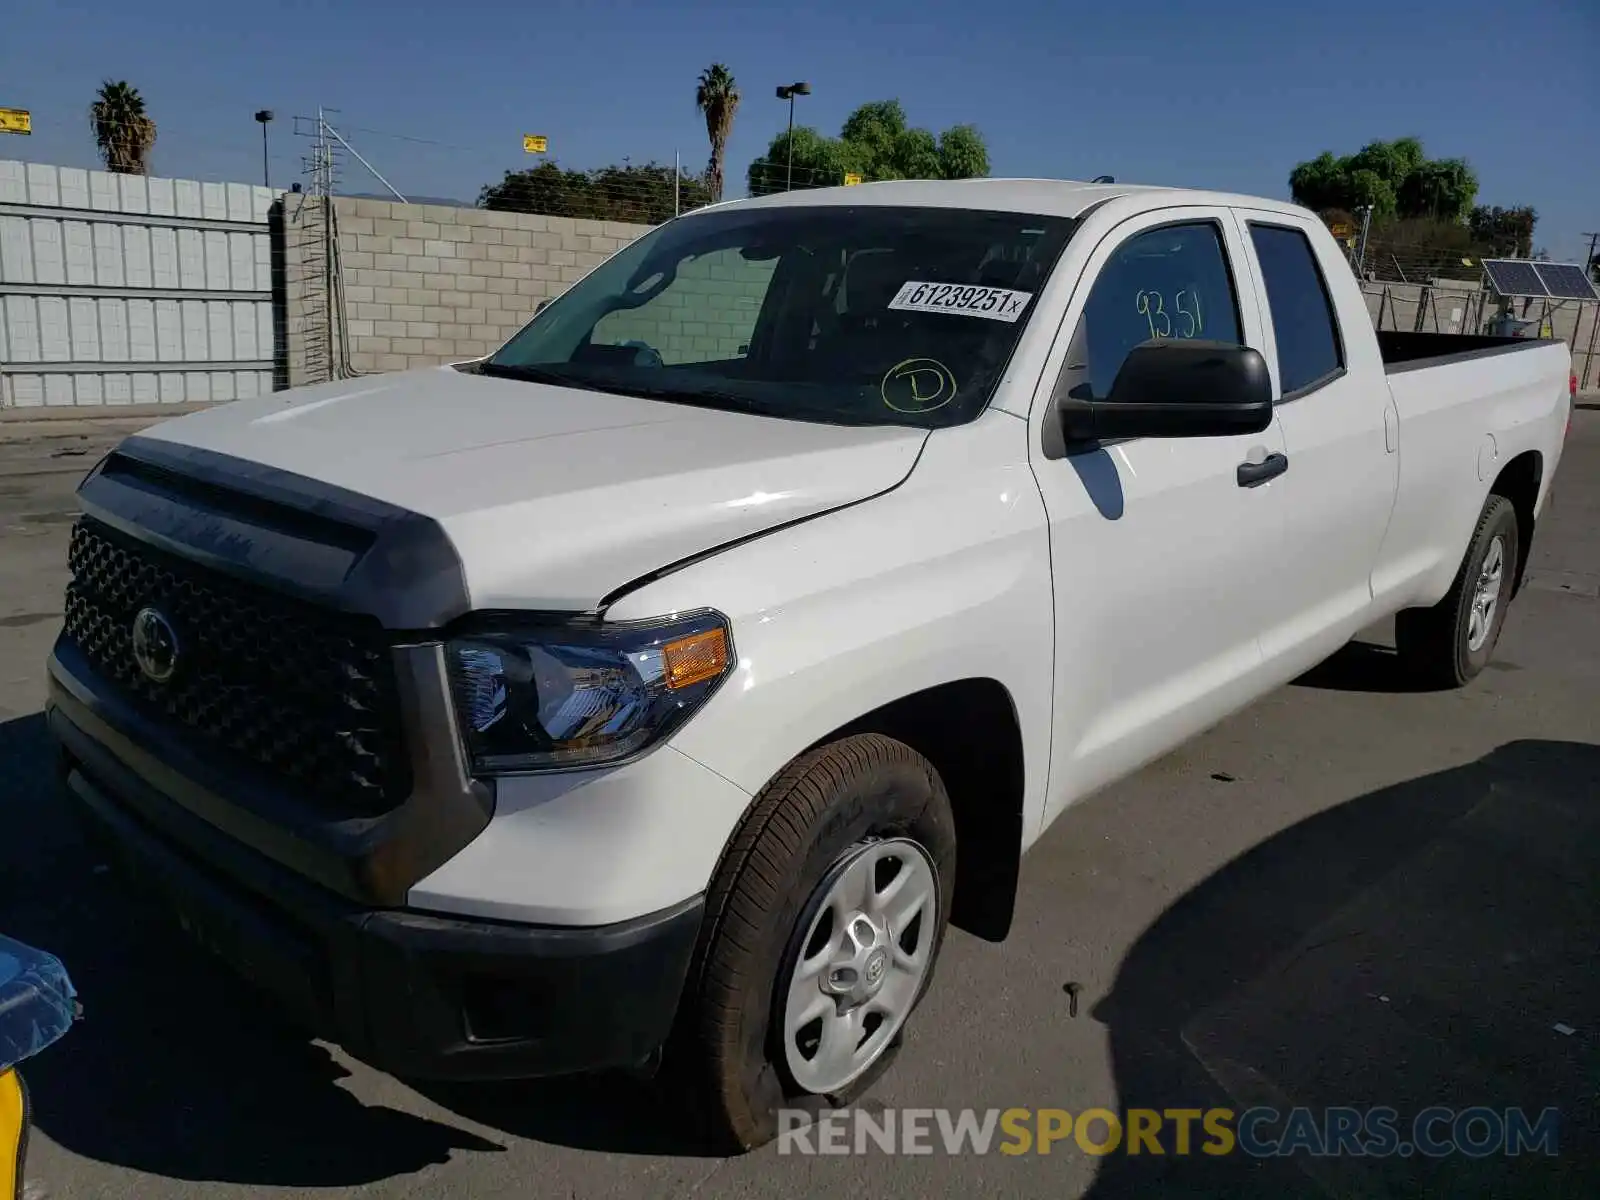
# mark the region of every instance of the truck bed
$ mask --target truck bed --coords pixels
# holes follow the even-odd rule
[[[1469,358],[1488,357],[1552,344],[1554,340],[1489,335],[1377,330],[1376,335],[1382,360],[1387,372],[1391,374]]]

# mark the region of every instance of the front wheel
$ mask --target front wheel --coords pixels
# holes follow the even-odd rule
[[[908,746],[878,734],[851,736],[800,756],[757,797],[730,845],[708,895],[707,915],[670,1052],[671,1074],[687,1086],[706,1132],[719,1148],[745,1150],[766,1143],[777,1134],[779,1109],[817,1110],[849,1103],[868,1089],[892,1061],[910,1017],[930,984],[950,912],[955,863],[955,832],[949,799],[935,768]]]
[[[1431,608],[1403,610],[1396,619],[1397,650],[1407,670],[1421,682],[1445,688],[1460,687],[1477,676],[1490,661],[1502,629],[1521,553],[1518,522],[1513,505],[1504,497],[1492,494],[1486,503],[1454,584],[1443,600]]]

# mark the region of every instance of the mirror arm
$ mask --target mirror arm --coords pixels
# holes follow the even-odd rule
[[[1064,440],[1069,443],[1091,442],[1096,440],[1096,421],[1097,405],[1092,401],[1077,399],[1068,394],[1055,398],[1055,415]]]

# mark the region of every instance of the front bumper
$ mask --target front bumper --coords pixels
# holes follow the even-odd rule
[[[48,722],[61,748],[61,779],[94,834],[123,868],[165,898],[194,939],[277,999],[308,1028],[374,1065],[406,1077],[455,1079],[522,1078],[632,1065],[643,1061],[664,1042],[672,1024],[701,921],[702,898],[633,920],[593,927],[542,926],[367,906],[320,886],[213,825],[159,789],[107,748],[117,743],[117,732],[65,691],[52,690]]]

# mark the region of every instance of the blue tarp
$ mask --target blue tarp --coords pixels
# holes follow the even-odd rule
[[[71,1025],[77,1013],[76,993],[61,962],[53,956],[0,935],[0,1071],[6,1070],[31,1057],[63,1036]]]

